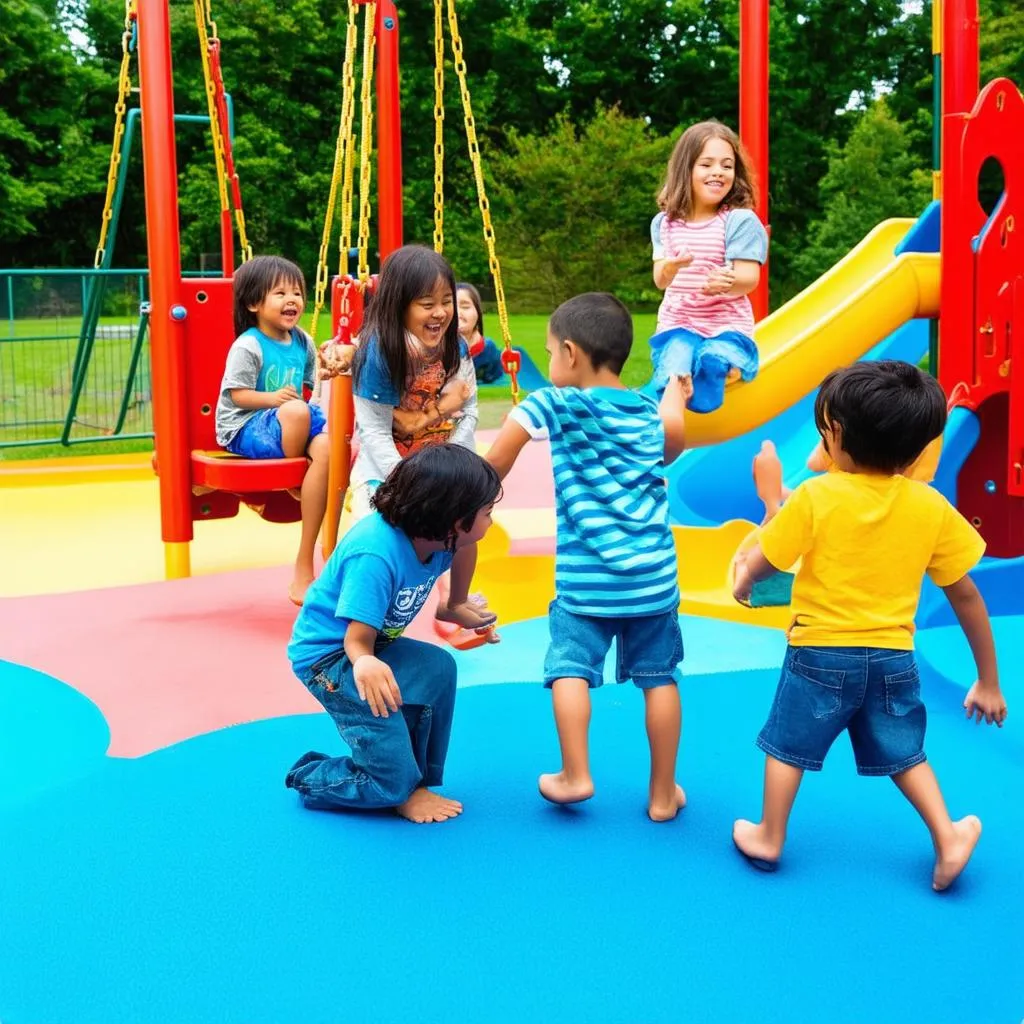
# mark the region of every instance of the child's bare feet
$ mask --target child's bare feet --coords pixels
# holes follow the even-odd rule
[[[435,612],[435,617],[442,621],[451,622],[468,629],[478,629],[491,626],[495,623],[497,618],[496,613],[486,610],[486,602],[482,606],[471,599],[462,604],[453,606],[446,604],[439,604]]]
[[[953,823],[954,839],[942,849],[938,850],[933,876],[933,889],[938,892],[947,889],[958,877],[966,866],[975,848],[982,830],[982,823],[976,816],[970,815]]]
[[[648,814],[651,820],[657,822],[669,821],[675,818],[680,810],[686,806],[686,797],[685,792],[681,786],[676,783],[674,792],[669,800],[656,799],[652,794],[649,801]]]
[[[753,866],[765,871],[775,871],[781,852],[781,843],[770,842],[765,836],[763,825],[740,819],[734,822],[733,841],[737,848],[750,862]]]
[[[442,822],[455,817],[462,812],[463,807],[461,803],[421,787],[415,790],[409,798],[395,809],[399,816],[416,823],[425,823]]]
[[[289,598],[292,603],[301,607],[304,602],[305,595],[313,581],[314,577],[304,578],[295,577],[289,586],[288,593]]]
[[[540,793],[549,801],[560,804],[570,804],[584,801],[591,798],[594,793],[594,786],[592,778],[588,775],[571,780],[567,779],[565,771],[540,775],[538,780]]]

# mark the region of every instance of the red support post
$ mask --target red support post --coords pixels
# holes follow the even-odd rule
[[[399,40],[398,15],[394,0],[378,0],[376,38],[377,60],[378,173],[378,244],[381,264],[390,253],[403,245],[401,122],[399,72]]]
[[[768,200],[769,178],[769,0],[740,0],[740,137],[750,159],[757,186],[758,199],[755,211],[767,228],[769,221]],[[755,320],[762,320],[768,313],[768,263],[763,267],[758,287],[750,294]]]
[[[165,543],[166,572],[169,577],[188,575],[188,545],[193,535],[190,505],[190,453],[187,446],[186,409],[186,380],[184,360],[184,317],[188,314],[182,303],[169,7],[166,0],[140,0],[138,8],[138,38],[141,120],[151,304],[150,325],[154,423],[159,478],[162,538]]]
[[[980,84],[978,0],[943,0],[942,59],[942,108],[944,116],[969,113],[973,108],[979,92]]]

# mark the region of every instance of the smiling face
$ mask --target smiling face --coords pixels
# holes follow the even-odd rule
[[[247,307],[256,317],[258,329],[268,337],[283,341],[289,339],[291,330],[296,326],[304,308],[304,295],[299,282],[289,282],[282,278],[276,281],[260,303]]]
[[[438,277],[431,291],[412,300],[406,308],[404,316],[404,328],[414,335],[426,349],[433,351],[440,347],[444,339],[445,332],[452,320],[454,313],[454,295],[446,282]]]
[[[471,294],[464,290],[459,290],[457,300],[459,334],[468,341],[472,338],[477,328],[478,316]]]
[[[714,137],[706,142],[694,165],[691,177],[691,183],[695,215],[706,214],[715,212],[729,193],[735,180],[736,156],[732,146],[725,139]]]

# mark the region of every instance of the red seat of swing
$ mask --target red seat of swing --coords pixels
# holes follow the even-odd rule
[[[191,456],[193,485],[238,494],[274,491],[301,487],[307,467],[306,457],[256,460],[242,458],[222,450],[209,451],[193,450]]]

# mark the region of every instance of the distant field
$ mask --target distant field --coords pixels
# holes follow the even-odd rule
[[[97,439],[67,447],[51,444],[4,448],[5,443],[29,440],[59,440],[72,392],[72,379],[80,322],[73,318],[44,318],[0,323],[0,460],[145,450],[151,447],[151,440],[102,440],[115,425],[125,391],[135,326],[129,318],[102,318],[99,332],[109,336],[97,338],[71,437]],[[152,432],[151,388],[147,340],[130,395],[122,434]],[[545,347],[547,317],[539,315],[513,315],[509,318],[513,344],[527,352],[543,373],[548,368]],[[622,376],[627,386],[640,386],[650,377],[650,363],[646,340],[654,331],[655,314],[635,315],[635,344]],[[481,428],[498,426],[511,401],[503,397],[481,400]],[[501,345],[496,314],[490,313],[487,321],[488,333]],[[323,314],[316,337],[322,340],[329,335],[329,316]]]

